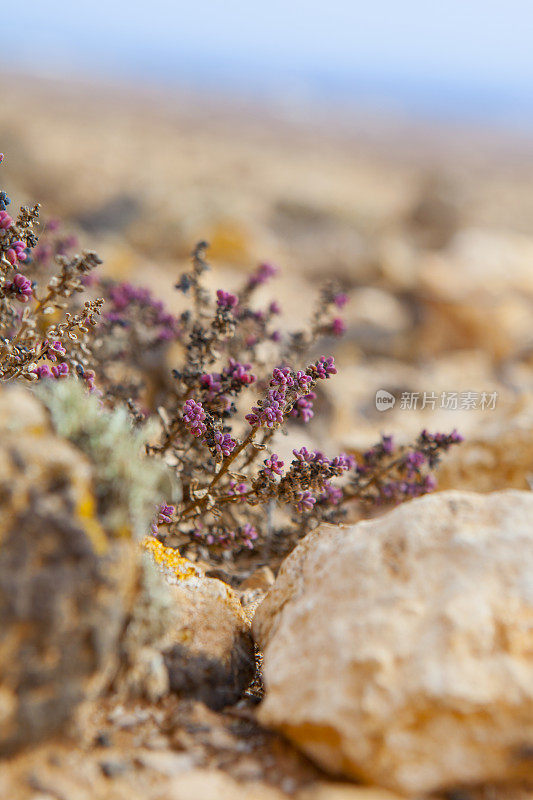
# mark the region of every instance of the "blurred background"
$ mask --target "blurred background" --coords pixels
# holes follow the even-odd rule
[[[273,0],[266,4],[226,2],[76,2],[27,0],[1,9],[2,45],[0,56],[0,150],[6,154],[1,180],[16,203],[41,201],[44,219],[61,218],[66,229],[104,256],[106,273],[147,284],[177,309],[172,287],[197,239],[209,240],[213,285],[233,288],[258,261],[269,260],[281,266],[281,278],[265,291],[279,298],[286,311],[281,326],[290,329],[310,315],[317,290],[325,275],[339,279],[351,293],[345,339],[323,345],[335,353],[343,369],[322,400],[322,425],[313,436],[334,438],[353,446],[383,430],[409,435],[425,425],[450,429],[457,425],[477,446],[491,485],[523,485],[529,474],[529,449],[518,473],[516,447],[529,447],[533,284],[533,58],[531,50],[533,7],[527,0],[449,0],[445,3],[379,0],[371,4],[338,0]],[[375,409],[375,392],[382,387],[399,398],[403,391],[499,393],[493,412],[477,408]],[[512,430],[501,451],[513,453],[499,478],[493,474],[502,457],[478,448]]]

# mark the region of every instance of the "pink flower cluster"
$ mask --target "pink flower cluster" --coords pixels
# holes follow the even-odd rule
[[[337,317],[338,318],[334,318],[331,324],[331,333],[337,337],[341,337],[346,331],[346,324],[341,318]]]
[[[153,520],[151,524],[151,533],[155,536],[158,532],[158,525],[167,524],[172,523],[172,517],[176,510],[175,506],[171,505],[163,504],[159,506],[156,519]]]
[[[241,363],[230,357],[228,366],[223,369],[222,376],[229,379],[234,383],[244,386],[251,384],[256,380],[256,376],[250,372],[252,365],[249,363]]]
[[[78,374],[81,379],[86,383],[87,388],[90,393],[94,392],[96,388],[95,383],[95,378],[96,376],[94,370],[84,370],[78,365]]]
[[[180,337],[180,329],[177,319],[171,314],[166,311],[163,302],[155,299],[149,289],[145,287],[136,287],[129,283],[121,283],[110,287],[109,296],[111,303],[111,309],[104,317],[110,322],[127,326],[135,322],[135,319],[129,320],[125,313],[133,306],[139,307],[150,314],[149,320],[152,325],[161,327],[156,338],[158,342],[169,341]]]
[[[322,503],[334,506],[340,503],[343,497],[343,492],[341,488],[334,486],[329,482],[327,482],[324,487],[324,492],[320,495],[319,499]]]
[[[270,428],[283,422],[285,409],[287,402],[287,391],[291,390],[308,395],[308,388],[312,385],[314,380],[325,379],[336,373],[333,357],[326,358],[322,356],[318,361],[308,367],[307,371],[299,371],[295,373],[287,367],[277,367],[273,371],[270,387],[265,400],[259,402],[245,418],[253,426],[263,425]],[[299,407],[303,418],[309,418],[310,406],[305,404]],[[293,395],[291,399],[294,405],[297,401]]]
[[[267,477],[273,478],[275,474],[281,476],[282,474],[282,469],[284,465],[283,461],[279,460],[277,454],[273,453],[270,457],[264,460],[264,472],[269,476]]]
[[[46,364],[41,365],[36,368],[33,371],[39,379],[46,378],[52,378],[57,379],[69,376],[69,367],[66,362],[62,362],[51,367]]]
[[[312,373],[314,378],[321,379],[329,379],[333,375],[337,373],[337,370],[335,366],[334,359],[331,355],[330,357],[321,356],[319,360],[313,365],[311,365],[310,370]]]
[[[0,230],[8,230],[13,224],[13,220],[11,216],[4,210],[0,210]]]
[[[206,415],[201,403],[197,403],[192,399],[187,400],[183,407],[183,418],[189,431],[196,437],[202,436],[206,433],[207,428],[204,422]]]
[[[303,491],[300,491],[297,496],[298,501],[296,505],[297,510],[301,513],[312,510],[316,500],[311,493],[307,490]]]
[[[270,389],[266,398],[260,406],[254,406],[251,412],[244,417],[252,426],[264,425],[269,428],[282,423],[284,419],[285,399],[285,391]]]
[[[256,380],[256,376],[250,372],[252,364],[246,363],[241,363],[230,357],[229,364],[222,371],[222,373],[205,373],[200,376],[200,385],[207,390],[207,399],[211,400],[218,396],[223,397],[223,391],[238,391],[245,386],[249,385]]]
[[[22,274],[20,273],[16,273],[12,281],[5,284],[5,289],[13,294],[18,301],[24,303],[28,302],[32,296],[33,293],[31,281]]]
[[[380,489],[380,499],[390,502],[398,503],[408,498],[415,498],[432,491],[436,488],[436,482],[432,475],[427,474],[420,480],[416,481],[400,480],[386,482]]]
[[[238,482],[232,479],[229,483],[229,487],[228,494],[238,496],[236,495],[245,494],[248,490],[247,485],[243,482]]]
[[[227,292],[223,290],[219,289],[216,294],[217,294],[217,306],[222,309],[226,310],[230,310],[234,308],[238,305],[238,297],[234,294]]]
[[[356,463],[353,457],[342,453],[332,459],[328,459],[323,452],[318,450],[310,452],[305,446],[298,450],[294,449],[292,452],[298,462],[309,464],[319,464],[319,465],[332,468],[336,474],[340,474],[355,467]]]
[[[269,280],[269,279],[277,274],[279,268],[269,263],[261,263],[255,273],[250,278],[248,284],[250,289],[263,284]]]
[[[348,296],[347,294],[343,292],[339,292],[334,296],[333,300],[336,306],[340,309],[344,307],[348,301]]]
[[[283,390],[290,388],[295,388],[304,393],[312,382],[312,378],[308,374],[301,370],[293,374],[289,368],[275,368],[273,371],[273,375],[269,385],[272,387],[278,387]]]
[[[254,545],[254,541],[259,537],[256,529],[251,523],[247,523],[236,531],[219,528],[214,526],[207,529],[200,525],[192,532],[193,536],[198,540],[209,546],[215,546],[224,549],[231,547],[233,549],[239,545],[248,549],[253,549]]]
[[[66,377],[69,373],[69,367],[66,362],[62,362],[51,367],[52,376],[57,379],[57,378]]]
[[[215,443],[215,447],[217,454],[227,457],[232,452],[236,445],[236,443],[231,437],[228,433],[215,432],[214,437]]]
[[[50,361],[55,362],[57,359],[57,355],[64,356],[66,353],[66,351],[62,344],[59,340],[55,340],[48,344],[47,356]]]
[[[314,417],[313,404],[313,400],[316,399],[316,393],[311,392],[298,399],[289,415],[293,418],[301,419],[305,423],[309,422]]]
[[[9,247],[6,251],[6,257],[10,263],[14,266],[20,261],[25,261],[27,257],[26,250],[26,245],[23,241],[17,240],[19,241],[12,242]]]
[[[205,373],[199,377],[200,386],[207,390],[207,399],[211,400],[222,393],[221,375],[217,373]]]

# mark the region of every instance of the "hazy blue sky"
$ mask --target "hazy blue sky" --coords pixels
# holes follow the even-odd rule
[[[68,71],[74,69],[101,74],[144,76],[152,80],[193,81],[278,89],[302,86],[319,93],[340,92],[343,96],[386,97],[392,102],[421,102],[437,108],[441,103],[466,111],[471,103],[483,110],[533,117],[533,0],[372,0],[276,0],[241,2],[236,0],[175,2],[168,0],[72,0],[68,3],[62,0],[3,2],[0,21],[2,36],[0,59],[16,65]]]

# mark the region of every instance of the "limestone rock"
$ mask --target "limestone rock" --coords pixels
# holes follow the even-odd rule
[[[400,800],[399,796],[379,787],[372,787],[356,785],[347,783],[327,782],[323,781],[299,792],[297,796],[298,800]]]
[[[179,556],[178,551],[165,547],[152,537],[147,537],[144,544],[152,555],[156,564],[169,582],[170,595],[175,611],[173,622],[159,646],[168,670],[170,688],[183,696],[201,700],[215,710],[238,701],[255,674],[255,655],[249,620],[236,593],[226,584],[218,579],[205,577],[193,563]]]
[[[167,796],[169,800],[217,800],[283,800],[286,796],[275,788],[254,782],[248,784],[240,784],[229,776],[218,770],[203,770],[199,769],[177,777],[169,787]]]
[[[60,388],[69,402],[65,415],[76,413],[88,447],[80,450],[66,435],[59,435],[45,404],[23,388],[4,388],[0,396],[0,754],[9,753],[55,732],[70,718],[79,703],[102,689],[118,666],[120,636],[135,599],[140,549],[124,524],[131,516],[131,509],[122,493],[125,487],[133,494],[134,488],[112,475],[116,463],[110,455],[107,460],[108,474],[104,480],[116,482],[115,506],[107,515],[105,505],[111,495],[102,492],[102,479],[89,452],[98,450],[101,433],[111,451],[114,441],[126,439],[115,417],[98,413],[99,435],[91,426],[91,414],[99,405],[75,388]],[[54,408],[61,418],[61,399],[54,396]],[[139,524],[149,524],[145,514],[140,514]]]
[[[524,396],[493,418],[489,416],[468,432],[458,454],[452,450],[443,460],[438,472],[438,488],[446,489],[460,486],[471,491],[486,492],[507,488],[524,489],[530,488],[533,482],[533,398],[530,394]]]
[[[179,611],[179,622],[170,634],[162,653],[169,673],[170,688],[185,696],[190,696],[202,700],[211,708],[218,709],[237,701],[253,677],[255,669],[254,649],[248,621],[234,592],[224,582],[210,578],[192,578],[170,588]]]
[[[289,793],[259,781],[239,782],[219,770],[196,769],[175,778],[169,788],[168,800],[219,800],[287,800],[290,796],[296,800],[401,800],[397,796],[384,790],[353,786],[345,784],[320,782],[296,792]]]
[[[253,628],[259,645],[263,650],[266,697],[259,714],[261,722],[281,730],[319,764],[331,771],[407,793],[426,792],[466,784],[533,777],[533,494],[512,490],[487,495],[452,491],[433,494],[410,502],[381,517],[349,527],[326,526],[308,535],[286,560],[270,593],[256,612]]]
[[[247,618],[251,622],[257,608],[264,598],[268,590],[274,582],[274,575],[269,566],[263,566],[254,571],[247,579],[243,581],[239,588],[239,595],[242,606]]]

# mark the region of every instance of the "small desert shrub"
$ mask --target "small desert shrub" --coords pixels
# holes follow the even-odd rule
[[[133,430],[149,419],[157,423],[158,434],[144,445],[147,456],[160,460],[168,472],[168,502],[158,508],[151,533],[167,543],[216,558],[235,558],[253,550],[259,560],[287,550],[295,540],[323,521],[339,522],[356,503],[362,510],[399,502],[434,489],[432,473],[442,453],[462,438],[456,433],[431,435],[424,430],[411,446],[397,447],[388,435],[358,459],[348,453],[332,454],[295,448],[287,464],[273,450],[273,436],[280,428],[310,423],[317,389],[323,381],[334,379],[337,370],[332,356],[307,357],[324,336],[341,335],[345,327],[338,313],[348,298],[334,282],[323,287],[308,328],[283,337],[275,326],[280,309],[275,300],[262,310],[256,307],[255,290],[275,275],[276,267],[262,263],[235,294],[220,288],[213,297],[204,286],[206,242],[194,249],[190,271],[180,276],[175,288],[190,298],[190,308],[176,318],[146,288],[94,278],[94,270],[101,262],[93,251],[69,255],[75,241],[60,237],[51,225],[40,243],[35,233],[40,207],[22,208],[15,219],[8,212],[9,199],[3,191],[0,195],[0,380],[61,381],[70,378],[82,381],[89,392],[96,393],[103,409],[127,408]],[[165,366],[171,344],[179,362],[171,371]]]

